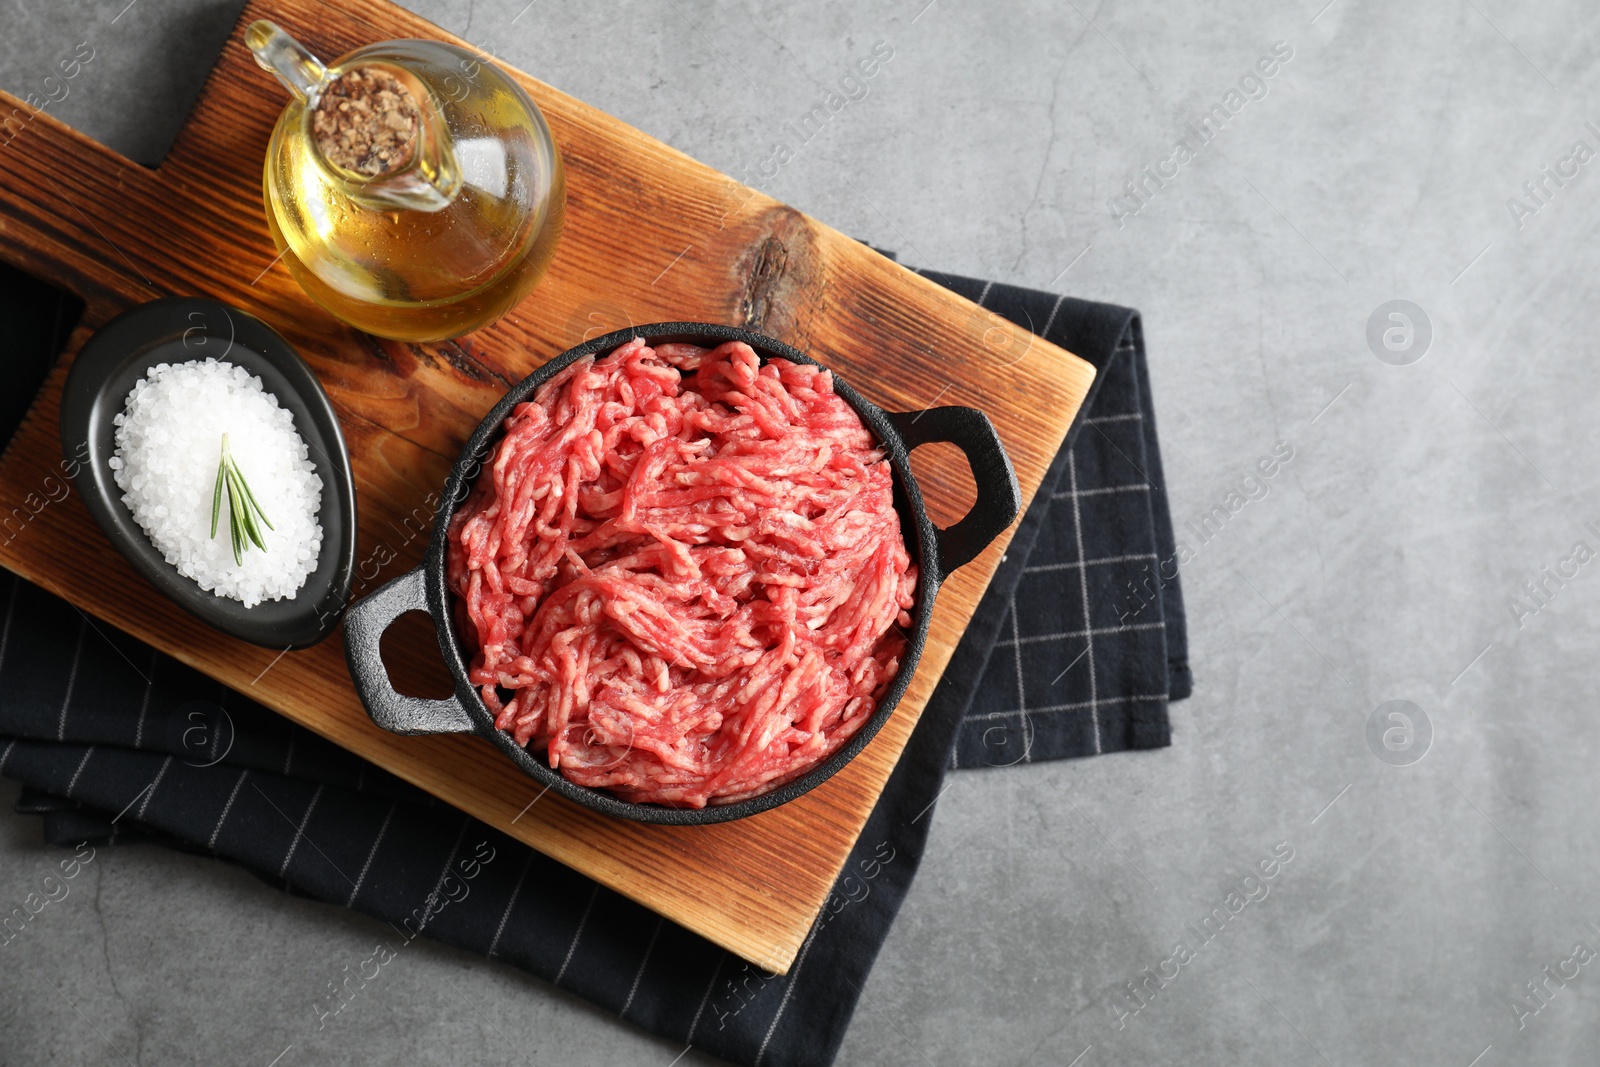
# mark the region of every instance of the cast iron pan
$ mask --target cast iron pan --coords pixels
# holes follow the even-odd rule
[[[514,406],[529,398],[540,385],[579,358],[603,355],[636,336],[653,345],[680,341],[710,347],[729,341],[744,341],[765,361],[774,357],[817,366],[816,361],[780,342],[743,329],[712,324],[679,322],[640,326],[597,337],[554,358],[510,390],[481,423],[464,448],[443,493],[424,565],[353,604],[345,618],[346,655],[355,685],[371,717],[382,728],[399,734],[474,733],[489,739],[525,773],[577,803],[605,814],[650,823],[696,826],[750,816],[796,798],[831,777],[866,745],[888,718],[912,678],[925,643],[936,591],[946,576],[974,558],[1017,517],[1021,498],[1015,474],[992,424],[982,412],[968,407],[942,407],[913,412],[885,412],[835,377],[834,389],[856,410],[884,447],[894,473],[896,502],[908,547],[920,568],[910,639],[899,672],[873,714],[847,743],[810,771],[765,795],[729,804],[687,809],[626,801],[608,792],[576,785],[494,726],[493,717],[467,676],[468,662],[445,577],[446,533],[451,514],[465,499]],[[395,619],[408,611],[424,611],[433,618],[444,659],[454,678],[455,698],[430,700],[397,694],[379,657],[380,636]],[[978,494],[970,513],[949,529],[938,530],[929,519],[908,460],[909,450],[930,442],[952,442],[967,456]]]
[[[266,324],[237,308],[200,298],[164,298],[138,306],[108,322],[81,348],[64,386],[59,428],[67,464],[83,467],[76,483],[90,512],[118,550],[156,588],[200,619],[228,634],[259,645],[281,649],[308,647],[336,629],[350,593],[356,546],[355,493],[347,450],[335,411],[317,379],[287,342]],[[205,590],[167,563],[125,506],[108,462],[115,452],[113,418],[122,411],[133,385],[158,363],[181,363],[208,358],[232,363],[261,378],[263,387],[294,415],[295,428],[308,445],[323,486],[318,520],[324,533],[318,564],[294,598],[263,602],[252,608]]]

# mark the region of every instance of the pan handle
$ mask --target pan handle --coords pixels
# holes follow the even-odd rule
[[[413,610],[429,613],[425,587],[425,568],[418,568],[384,585],[349,608],[343,618],[347,664],[358,695],[373,721],[385,731],[405,735],[476,732],[476,725],[457,699],[426,699],[402,695],[395,690],[380,655],[381,636],[399,616]]]
[[[908,452],[924,443],[952,442],[965,454],[977,488],[976,501],[966,516],[949,528],[937,530],[937,570],[941,579],[972,560],[1016,519],[1021,506],[1021,494],[1015,472],[991,420],[981,411],[971,407],[949,406],[910,412],[884,412],[891,424],[898,431]]]

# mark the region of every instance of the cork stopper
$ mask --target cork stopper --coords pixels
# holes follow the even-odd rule
[[[411,90],[390,72],[379,66],[361,66],[345,72],[323,88],[312,116],[312,134],[318,149],[331,166],[369,178],[384,175],[407,165],[416,153],[420,108]]]

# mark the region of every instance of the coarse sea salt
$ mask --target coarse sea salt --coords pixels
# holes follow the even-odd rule
[[[242,367],[213,359],[176,364],[158,363],[130,392],[123,411],[114,417],[116,450],[110,464],[124,503],[167,563],[205,589],[253,607],[265,600],[292,599],[317,566],[323,533],[317,521],[323,484],[290,412]],[[224,433],[228,434],[231,455],[273,528],[261,528],[267,550],[251,545],[236,563],[230,541],[227,492],[223,496],[216,537],[211,536],[212,505]]]

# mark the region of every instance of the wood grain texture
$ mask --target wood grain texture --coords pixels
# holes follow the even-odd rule
[[[656,827],[611,820],[547,794],[479,738],[400,738],[374,728],[351,689],[339,639],[283,656],[218,635],[154,592],[111,547],[75,494],[49,503],[63,461],[57,426],[59,394],[71,357],[93,329],[132,305],[163,295],[205,295],[248,309],[284,334],[322,379],[341,417],[355,468],[360,514],[357,597],[419,563],[434,502],[460,446],[507,386],[582,338],[632,324],[683,319],[741,324],[784,340],[834,368],[868,398],[893,411],[956,403],[983,407],[997,425],[1030,500],[1091,382],[1092,368],[830,229],[531,77],[516,75],[544,111],[568,166],[567,230],[547,280],[500,323],[451,342],[419,345],[380,340],[345,327],[310,302],[274,258],[261,201],[261,159],[285,95],[241,44],[245,25],[268,16],[325,58],[386,37],[456,38],[385,2],[351,0],[336,8],[308,0],[257,1],[247,7],[170,155],[159,169],[142,168],[39,113],[0,150],[0,256],[86,300],[86,318],[0,463],[0,564],[478,817],[767,969],[784,972],[792,963],[1009,541],[1009,532],[941,589],[921,665],[891,720],[851,766],[804,798],[747,820],[705,827]],[[916,457],[921,483],[937,520],[951,522],[971,482],[950,449]],[[438,656],[416,630],[415,656]],[[27,105],[0,93],[1,114]]]

